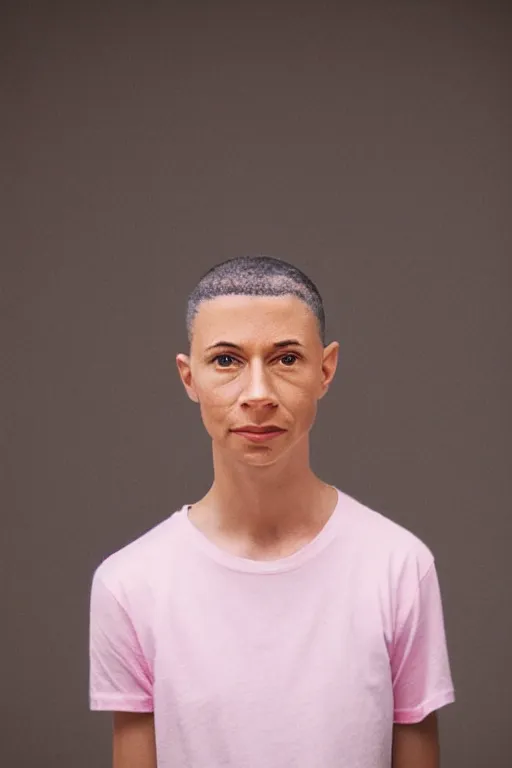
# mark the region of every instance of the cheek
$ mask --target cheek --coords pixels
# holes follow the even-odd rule
[[[304,377],[301,381],[294,382],[283,391],[286,395],[286,399],[293,405],[300,409],[307,410],[316,407],[318,386],[313,376]]]
[[[274,382],[275,394],[280,407],[294,416],[301,422],[307,422],[313,420],[316,414],[317,406],[317,383],[315,377],[311,376],[295,382],[276,379]],[[237,407],[243,390],[243,382],[237,377],[233,377],[233,379],[214,384],[210,382],[196,389],[203,421],[212,424],[223,419],[227,412]]]
[[[227,411],[231,409],[236,402],[239,393],[235,383],[225,383],[224,385],[215,387],[201,388],[197,390],[201,414],[205,425],[210,424],[224,420]]]
[[[306,399],[301,403],[301,407],[297,410],[300,412],[300,421],[306,426],[311,426],[315,419],[316,414],[317,410],[317,403],[315,398],[311,397]]]
[[[297,421],[305,428],[309,428],[313,423],[316,417],[318,400],[316,381],[312,379],[302,382],[302,385],[293,389],[289,393],[288,405],[290,410],[294,415]]]

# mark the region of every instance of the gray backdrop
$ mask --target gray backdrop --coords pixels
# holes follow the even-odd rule
[[[1,8],[2,160],[2,276],[4,502],[2,506],[2,765],[43,768],[110,766],[110,715],[88,712],[88,605],[91,574],[100,561],[184,504],[199,499],[211,482],[210,448],[196,408],[185,396],[174,364],[175,353],[185,350],[184,314],[186,294],[209,265],[235,255],[261,252],[291,260],[313,277],[325,299],[329,338],[341,341],[341,362],[334,385],[322,403],[313,436],[313,466],[323,478],[417,533],[436,553],[457,702],[440,712],[443,767],[506,768],[512,761],[510,698],[512,670],[509,556],[512,531],[510,501],[510,413],[511,79],[512,5],[505,2],[266,3],[3,3]]]

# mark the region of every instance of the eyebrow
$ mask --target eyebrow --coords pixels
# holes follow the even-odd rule
[[[242,347],[234,343],[227,341],[220,341],[206,348],[206,351],[216,348],[221,347],[226,347],[242,351]],[[295,346],[304,347],[298,340],[294,339],[286,339],[273,344],[274,349],[291,346]]]

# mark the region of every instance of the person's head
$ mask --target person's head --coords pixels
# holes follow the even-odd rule
[[[201,279],[188,298],[186,319],[189,344],[189,355],[179,354],[176,359],[181,378],[190,399],[199,404],[204,425],[213,442],[214,448],[251,465],[271,464],[305,442],[315,419],[317,404],[327,390],[336,370],[339,345],[334,341],[325,347],[325,319],[322,299],[314,283],[298,268],[284,261],[266,256],[234,258],[212,267]],[[246,425],[261,426],[275,425],[287,431],[272,440],[255,443],[232,431]]]

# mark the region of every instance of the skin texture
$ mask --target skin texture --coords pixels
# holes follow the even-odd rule
[[[177,365],[187,396],[199,405],[204,425],[212,440],[214,482],[205,497],[191,507],[189,518],[217,543],[232,550],[250,552],[252,557],[266,557],[283,547],[292,548],[316,534],[336,504],[335,491],[314,474],[309,465],[309,432],[315,421],[318,402],[327,392],[336,371],[339,343],[333,342],[324,348],[319,335],[316,318],[307,305],[295,296],[269,297],[223,296],[202,303],[195,321],[190,353],[176,356]],[[282,436],[264,443],[253,443],[229,431],[247,424],[262,425],[274,424],[287,430]],[[221,341],[237,344],[239,350],[226,346],[207,349]],[[275,348],[274,344],[292,339],[301,343]]]
[[[115,712],[113,716],[113,768],[157,768],[155,742],[154,719],[153,713],[119,712]]]
[[[440,763],[438,725],[437,713],[433,712],[418,724],[395,724],[393,728],[393,747],[392,768],[439,768]]]
[[[328,391],[338,365],[339,345],[336,341],[324,347],[319,334],[317,319],[309,307],[295,296],[242,296],[230,295],[203,301],[194,322],[189,354],[179,353],[175,360],[187,396],[199,406],[202,420],[212,442],[214,480],[207,494],[190,507],[189,516],[192,523],[217,545],[236,554],[254,559],[273,559],[291,554],[316,536],[332,513],[337,499],[336,490],[316,476],[310,467],[309,434],[316,418],[318,403]],[[153,716],[132,713],[114,713],[114,768],[156,768]],[[434,714],[417,725],[394,725],[392,768],[438,768],[437,720]],[[272,424],[286,429],[285,433],[270,441],[253,443],[231,431],[247,424],[262,426]],[[286,340],[296,340],[299,344],[275,345]],[[208,349],[222,341],[237,346],[224,345]]]

